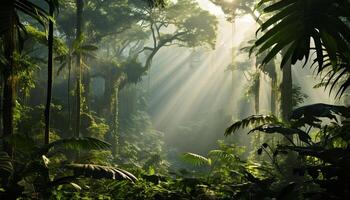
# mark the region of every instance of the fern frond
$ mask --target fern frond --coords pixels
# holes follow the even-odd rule
[[[2,151],[0,151],[0,172],[5,172],[12,173],[13,169],[12,162],[11,164],[11,159],[7,153]]]
[[[126,180],[131,181],[133,182],[137,180],[137,179],[134,175],[129,172],[122,169],[117,168],[109,166],[96,165],[92,164],[70,164],[65,166],[68,167],[66,168],[73,170],[75,176],[79,176],[91,178],[102,179],[100,178],[119,180]]]
[[[232,134],[238,130],[238,129],[245,128],[251,125],[258,125],[268,123],[274,123],[278,122],[278,119],[273,115],[253,115],[249,117],[239,121],[233,124],[229,127],[227,128],[225,132],[225,136]]]
[[[55,148],[62,148],[68,150],[98,150],[109,149],[111,145],[108,143],[104,141],[95,138],[89,137],[80,137],[76,138],[72,137],[74,138],[61,139],[53,142],[40,148],[39,152],[44,155],[48,153],[50,149]]]
[[[194,153],[186,152],[187,153],[183,153],[181,157],[184,161],[189,163],[195,166],[211,165],[211,159],[205,157]]]
[[[214,159],[220,159],[228,161],[232,161],[239,160],[239,159],[236,155],[228,153],[222,150],[213,150],[209,152],[209,157],[213,158]]]

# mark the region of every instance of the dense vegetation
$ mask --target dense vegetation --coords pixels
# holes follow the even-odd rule
[[[214,0],[206,1],[184,0],[171,1],[155,0],[51,0],[36,1],[27,0],[2,0],[0,4],[0,113],[0,199],[156,199],[320,199],[350,199],[350,108],[344,105],[348,99],[350,82],[350,2],[346,0]],[[187,124],[179,124],[171,132],[177,134],[177,141],[196,146],[197,138],[206,137],[203,132],[213,132],[210,138],[216,147],[199,147],[197,152],[188,152],[189,147],[175,146],[165,142],[166,132],[160,131],[153,122],[149,104],[153,93],[157,93],[162,84],[157,85],[155,91],[150,90],[150,81],[165,71],[149,75],[155,61],[164,49],[175,48],[171,51],[190,49],[215,50],[220,27],[219,17],[203,8],[203,3],[218,6],[228,22],[234,23],[244,16],[249,16],[259,27],[254,37],[246,38],[232,56],[249,53],[250,58],[243,61],[233,59],[225,72],[249,79],[246,91],[240,96],[246,96],[242,105],[252,105],[253,109],[244,112],[250,116],[233,113],[237,120],[220,120],[224,112],[217,112],[210,117],[190,116]],[[304,104],[309,95],[302,91],[307,86],[294,84],[292,66],[311,68],[320,81],[314,88],[324,87],[339,104],[333,105],[324,103]],[[260,106],[263,90],[262,79],[269,78],[269,114],[263,112]],[[200,61],[193,52],[189,67],[194,68]],[[167,66],[173,65],[172,61],[166,61]],[[240,142],[248,137],[249,143]],[[162,123],[164,128],[172,122]],[[220,63],[220,56],[213,61]],[[170,76],[177,71],[169,71]],[[189,76],[199,76],[195,73]]]

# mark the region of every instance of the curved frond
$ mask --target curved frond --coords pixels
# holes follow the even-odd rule
[[[108,143],[104,141],[95,138],[89,137],[82,137],[76,138],[72,137],[74,138],[61,139],[53,142],[41,148],[40,151],[42,154],[46,154],[52,148],[62,148],[68,150],[96,150],[109,149],[111,145]]]
[[[234,161],[241,160],[236,155],[228,153],[222,150],[211,150],[209,153],[209,157],[211,157],[213,159],[220,159],[225,160],[231,162],[229,161]]]
[[[181,157],[184,161],[189,163],[195,166],[211,165],[211,161],[210,159],[200,155],[194,153],[186,152],[187,153],[183,153]]]
[[[0,151],[0,172],[6,172],[11,173],[13,172],[13,168],[12,164],[11,159],[7,153],[2,151]]]
[[[126,180],[134,182],[138,179],[132,174],[131,173],[121,169],[109,166],[96,165],[92,164],[70,164],[65,166],[68,167],[66,168],[73,170],[75,176],[80,176],[90,178],[102,179],[103,178],[107,179],[122,180]]]
[[[232,134],[238,130],[238,129],[245,128],[251,125],[256,125],[268,123],[274,123],[278,122],[278,119],[273,115],[253,115],[249,117],[239,121],[233,124],[229,127],[227,128],[225,132],[225,136]]]
[[[293,65],[298,61],[305,61],[304,67],[309,60],[310,54],[315,52],[316,56],[312,66],[316,66],[318,74],[329,69],[335,73],[331,76],[336,76],[334,84],[344,77],[348,80],[338,89],[337,95],[341,96],[350,85],[349,70],[350,56],[350,27],[348,26],[350,17],[348,10],[350,7],[350,1],[344,1],[314,0],[307,1],[303,0],[292,0],[266,1],[262,0],[258,5],[260,6],[265,3],[270,4],[263,10],[267,13],[274,13],[271,17],[261,25],[259,31],[263,33],[256,41],[253,49],[258,48],[258,54],[270,49],[264,59],[263,64],[266,64],[282,52],[282,59],[281,68],[289,59]],[[334,86],[332,83],[331,90]]]

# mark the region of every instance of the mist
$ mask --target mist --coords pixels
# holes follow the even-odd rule
[[[350,2],[338,0],[278,0],[274,1],[262,0],[76,0],[58,1],[6,0],[0,5],[0,199],[92,199],[171,200],[286,199],[350,199],[349,167],[350,159],[350,106],[349,92],[350,82]]]

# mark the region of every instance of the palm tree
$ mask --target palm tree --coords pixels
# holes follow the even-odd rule
[[[48,1],[49,7],[49,14],[50,18],[49,20],[48,41],[48,75],[47,92],[47,96],[45,109],[44,113],[45,117],[45,128],[44,143],[47,144],[49,143],[49,139],[50,119],[50,112],[52,95],[52,91],[53,79],[52,81],[53,75],[53,40],[54,42],[53,35],[53,23],[54,11],[58,6],[58,1],[50,0]]]
[[[25,31],[23,24],[19,21],[18,11],[22,12],[37,20],[40,24],[44,25],[43,19],[47,18],[46,17],[46,12],[41,8],[30,1],[26,0],[5,0],[1,3],[0,14],[0,35],[2,39],[2,43],[4,51],[4,58],[5,62],[1,63],[3,67],[2,73],[3,79],[3,101],[2,105],[3,133],[4,136],[12,135],[14,131],[14,117],[13,117],[15,106],[17,77],[15,72],[17,67],[18,67],[17,60],[18,55],[21,50],[22,43],[21,36],[21,31]],[[12,147],[8,143],[4,142],[3,149],[10,155],[12,155]]]
[[[75,137],[79,137],[80,132],[81,102],[81,66],[82,58],[80,53],[78,51],[76,59],[76,99],[76,120]],[[78,41],[82,40],[82,15],[84,4],[83,0],[76,0],[76,40]]]
[[[260,31],[264,32],[262,36],[255,42],[255,47],[259,48],[259,52],[271,49],[265,57],[263,63],[267,63],[277,55],[281,51],[285,52],[282,57],[282,67],[289,63],[294,64],[298,61],[304,60],[306,65],[310,57],[310,52],[315,52],[316,57],[313,61],[313,66],[317,68],[318,73],[325,72],[326,76],[332,77],[328,80],[335,78],[335,81],[326,83],[326,87],[331,85],[330,91],[340,79],[346,77],[346,81],[342,83],[336,95],[342,95],[346,89],[350,86],[350,76],[349,72],[350,64],[350,28],[349,24],[350,20],[350,14],[348,11],[350,8],[350,2],[342,0],[313,0],[309,1],[297,0],[287,1],[279,0],[268,5],[263,11],[274,14],[268,20],[261,25]],[[268,1],[261,1],[262,4]],[[290,74],[287,70],[285,74]]]

